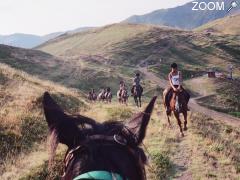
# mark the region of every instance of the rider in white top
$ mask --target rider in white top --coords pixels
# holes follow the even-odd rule
[[[172,72],[170,76],[172,84],[174,86],[180,86],[180,72],[179,70],[177,75],[173,75],[173,74]]]
[[[182,84],[182,74],[179,70],[178,72],[178,67],[176,63],[173,63],[171,66],[172,69],[168,76],[168,77],[170,84],[171,88],[168,89],[166,93],[165,102],[167,113],[171,112],[170,111],[170,107],[168,106],[170,106],[169,102],[172,95],[172,91],[178,92],[180,91],[182,92],[184,90],[184,93],[188,103],[190,96],[186,90],[183,89]]]

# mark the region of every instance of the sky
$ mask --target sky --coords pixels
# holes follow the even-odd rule
[[[168,8],[178,6],[190,1],[192,0],[1,0],[0,7],[0,34],[3,35],[15,33],[21,33],[41,35],[50,34],[48,33],[71,30],[81,27],[91,26],[89,27],[101,26],[122,21],[132,15],[141,15],[159,9]]]

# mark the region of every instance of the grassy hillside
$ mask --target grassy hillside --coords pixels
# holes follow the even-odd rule
[[[201,31],[217,33],[225,34],[236,35],[240,35],[240,23],[239,25],[240,19],[240,15],[238,14],[239,15],[234,15],[230,16],[220,19],[217,20],[206,24],[202,26],[197,28],[196,31]]]
[[[104,87],[111,87],[115,96],[119,86],[119,80],[125,80],[129,88],[132,86],[132,79],[139,66],[148,65],[148,70],[153,72],[161,78],[165,78],[170,69],[169,67],[172,62],[178,63],[185,79],[189,79],[192,76],[197,77],[202,75],[210,68],[214,68],[221,72],[226,73],[228,64],[234,64],[234,75],[240,77],[240,44],[239,46],[240,37],[232,35],[219,35],[195,32],[177,30],[164,27],[145,25],[123,24],[114,24],[108,26],[74,34],[63,36],[38,47],[38,50],[29,50],[13,48],[8,46],[0,46],[0,62],[4,63],[38,77],[60,83],[66,86],[76,88],[86,92],[95,87],[97,91]],[[145,95],[149,96],[156,86],[143,76],[144,88]]]
[[[227,113],[235,116],[240,117],[240,102],[238,97],[240,96],[239,85],[240,87],[240,81],[238,80],[232,80],[234,81],[223,79],[210,79],[206,77],[201,77],[193,79],[192,79],[185,82],[186,87],[191,90],[193,94],[198,96],[201,97],[197,99],[197,102],[202,105],[211,109],[221,112]]]
[[[38,157],[36,151],[39,151],[39,154],[47,154],[45,145],[48,129],[45,121],[43,115],[41,102],[43,91],[49,91],[53,93],[55,99],[66,109],[70,112],[75,113],[82,111],[87,108],[87,106],[83,99],[84,95],[75,90],[68,89],[57,84],[48,81],[44,81],[31,76],[21,71],[16,70],[0,63],[0,132],[0,175],[1,173],[0,179],[11,177],[17,177],[23,173],[29,172],[31,167],[42,162],[29,162],[28,155],[32,158],[37,158]],[[23,166],[18,168],[19,163]],[[35,153],[36,157],[30,155]],[[20,163],[26,163],[25,165]]]
[[[239,67],[239,54],[240,50],[239,41],[239,37],[231,36],[224,36],[210,35],[199,33],[177,30],[154,26],[126,24],[115,24],[91,31],[80,33],[47,43],[38,48],[38,49],[57,56],[63,59],[71,57],[80,61],[86,61],[89,63],[98,62],[114,66],[119,65],[126,67],[134,67],[144,62],[150,64],[150,69],[162,76],[165,76],[169,70],[169,64],[173,62],[178,62],[185,73],[186,78],[193,74],[198,74],[204,71],[209,67],[215,67],[222,71],[226,71],[226,64],[231,63]],[[235,71],[239,74],[240,71],[238,67]]]
[[[188,78],[192,75],[200,75],[210,67],[215,67],[221,71],[226,72],[227,64],[232,63],[235,67],[235,73],[240,76],[239,55],[240,50],[239,41],[239,37],[231,36],[220,36],[177,30],[154,26],[126,24],[115,24],[92,30],[58,38],[45,44],[37,49],[47,52],[45,53],[34,50],[27,50],[14,48],[6,46],[0,46],[0,62],[5,63],[15,68],[18,68],[31,74],[82,90],[87,91],[92,88],[99,89],[102,87],[110,86],[115,94],[118,88],[119,81],[123,79],[127,82],[130,87],[134,74],[137,70],[137,66],[143,64],[149,64],[149,70],[154,72],[164,79],[169,71],[169,64],[173,62],[177,62],[184,73],[184,78]],[[146,86],[147,88],[149,83],[145,80]]]
[[[100,88],[109,87],[113,88],[112,89],[115,95],[119,87],[119,82],[124,79],[129,87],[129,89],[132,83],[132,79],[137,69],[133,67],[125,67],[118,65],[112,65],[107,63],[107,59],[101,56],[94,56],[85,55],[80,57],[76,56],[55,57],[52,55],[36,50],[30,50],[15,48],[9,46],[5,46],[1,45],[0,48],[0,62],[7,64],[14,68],[20,69],[28,73],[39,77],[43,79],[54,81],[69,87],[76,88],[86,92],[92,88],[94,88],[98,91]],[[148,81],[144,81],[147,87],[149,85]]]

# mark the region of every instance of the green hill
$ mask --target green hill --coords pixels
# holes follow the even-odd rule
[[[234,15],[230,16],[220,19],[217,20],[204,25],[194,30],[198,31],[209,32],[225,34],[236,35],[240,35],[240,15]]]
[[[92,88],[98,89],[102,87],[110,86],[113,90],[115,95],[118,88],[119,81],[124,79],[130,87],[135,72],[138,70],[138,65],[149,64],[149,69],[164,79],[169,71],[169,65],[173,62],[177,62],[184,73],[184,78],[189,78],[193,75],[198,75],[203,73],[209,68],[213,67],[226,73],[228,63],[235,65],[235,74],[240,75],[239,63],[239,53],[240,51],[239,38],[231,35],[222,36],[171,29],[164,27],[145,25],[123,24],[114,24],[108,26],[61,37],[47,43],[37,48],[37,50],[29,50],[14,48],[7,46],[0,46],[0,62],[5,63],[11,66],[25,71],[32,75],[36,75],[44,79],[48,79],[65,85],[85,91],[85,92]],[[147,88],[149,83],[145,80]]]
[[[164,27],[145,25],[121,24],[116,24],[83,33],[79,33],[49,42],[39,47],[38,49],[59,57],[63,59],[69,59],[72,64],[74,61],[83,63],[94,64],[98,63],[100,66],[113,68],[119,66],[124,66],[124,68],[135,67],[145,62],[151,66],[150,69],[162,76],[165,76],[169,70],[169,63],[176,62],[180,64],[182,70],[185,71],[186,78],[193,74],[205,71],[210,67],[215,67],[222,71],[226,71],[226,67],[228,63],[232,63],[239,67],[239,51],[240,53],[239,37],[231,36],[222,36],[171,29]],[[235,71],[239,74],[239,68]]]
[[[10,46],[0,45],[0,63],[4,63],[14,68],[19,69],[28,73],[36,76],[42,79],[49,80],[63,84],[69,87],[77,88],[86,91],[92,88],[98,89],[102,87],[106,87],[108,86],[113,87],[113,90],[116,91],[120,80],[123,79],[130,78],[120,73],[123,71],[122,67],[117,68],[117,67],[112,68],[112,67],[100,64],[98,61],[90,63],[83,61],[79,61],[79,58],[72,58],[74,57],[64,58],[65,59],[55,57],[52,55],[36,50],[29,50],[11,47]],[[110,79],[113,81],[108,81]]]

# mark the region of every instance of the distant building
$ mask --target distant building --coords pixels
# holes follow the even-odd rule
[[[216,71],[213,69],[209,69],[207,73],[209,78],[216,78]]]

